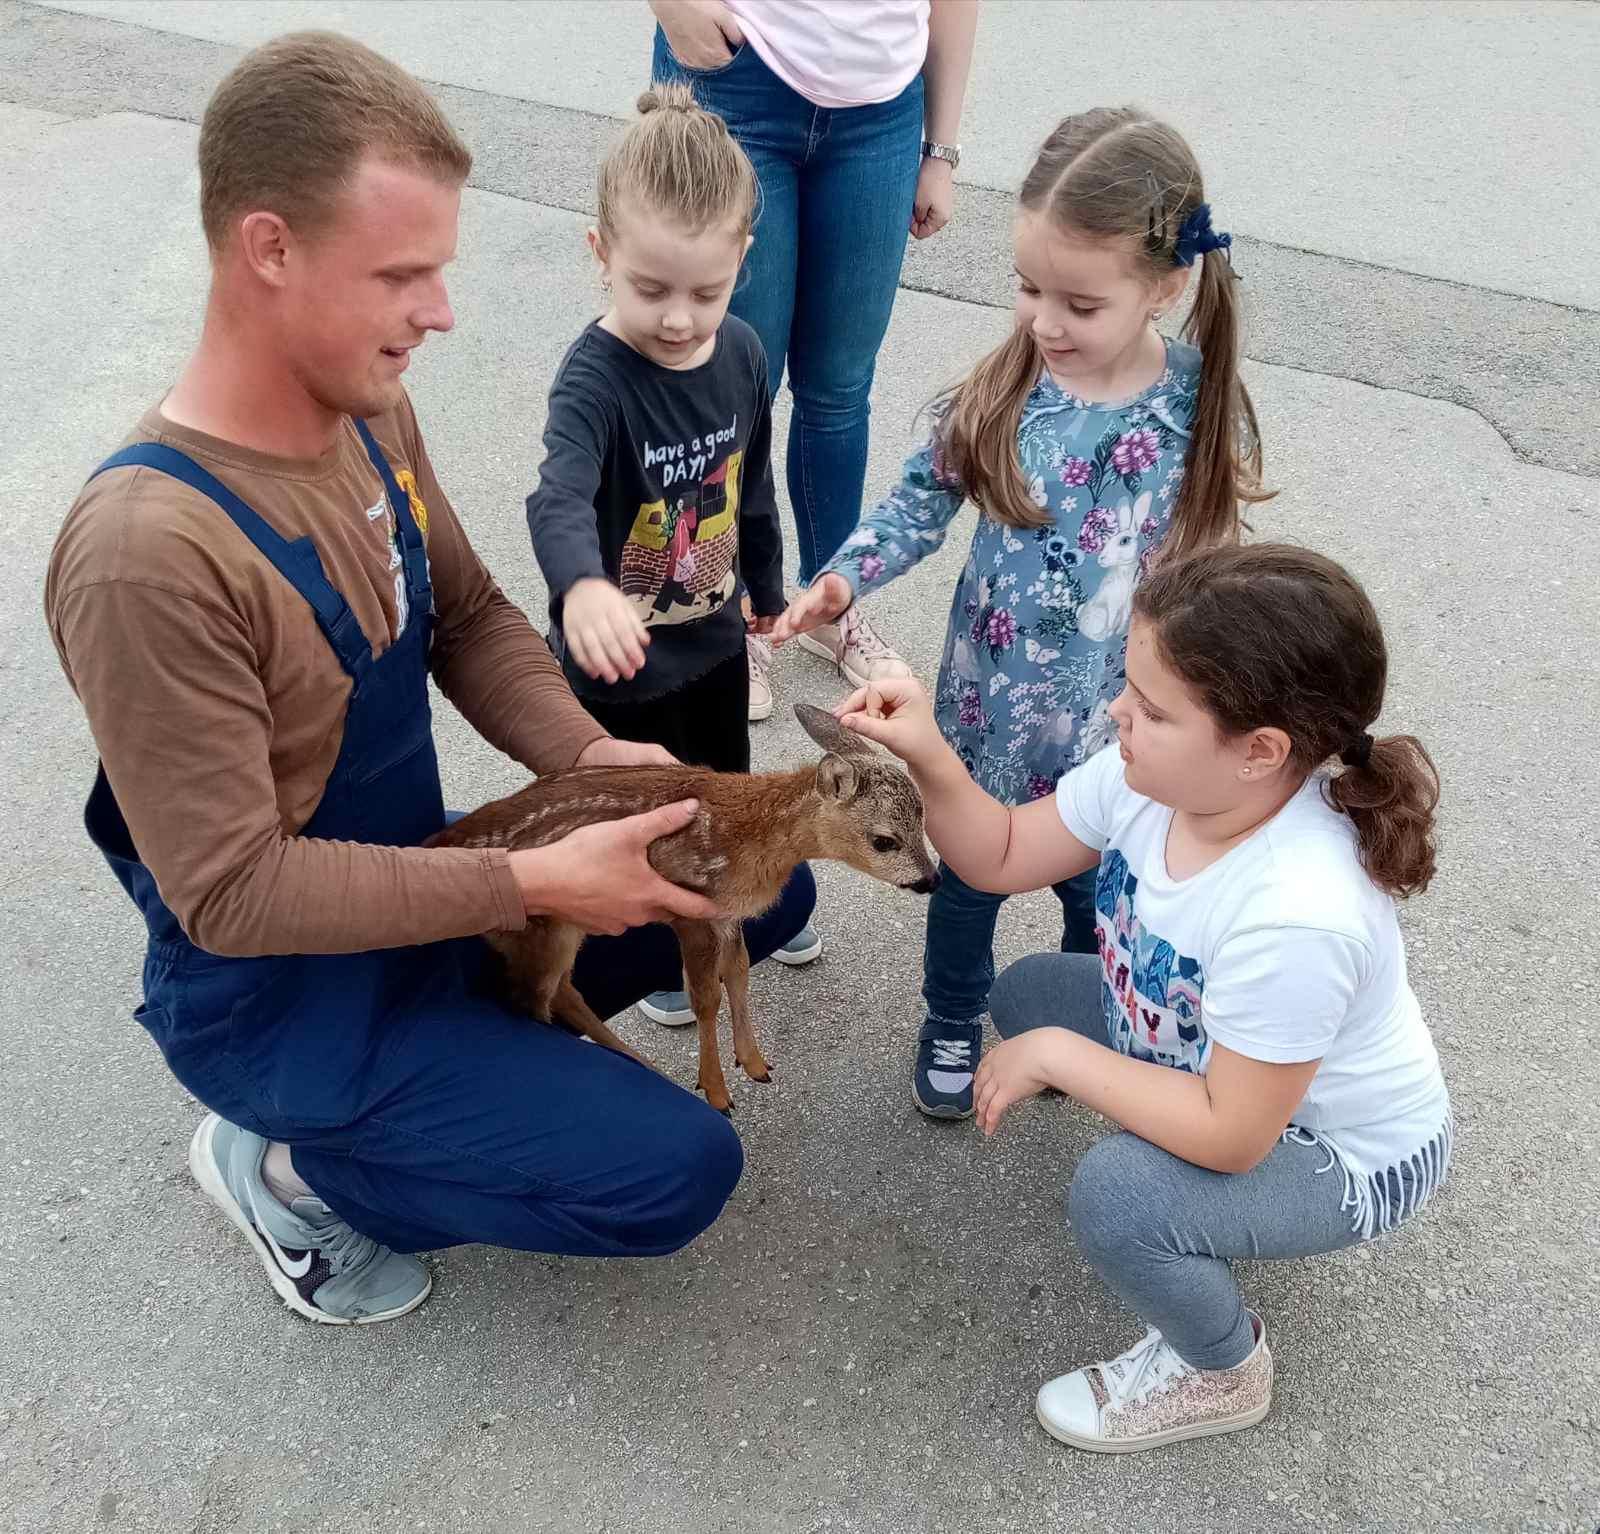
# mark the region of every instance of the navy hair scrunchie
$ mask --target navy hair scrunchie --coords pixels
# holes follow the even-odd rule
[[[1173,253],[1174,264],[1185,267],[1192,266],[1197,257],[1215,250],[1228,248],[1232,242],[1232,233],[1214,231],[1212,224],[1211,209],[1209,203],[1199,203],[1185,219],[1174,244]]]

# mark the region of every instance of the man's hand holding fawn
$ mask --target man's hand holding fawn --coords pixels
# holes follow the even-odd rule
[[[510,861],[528,914],[550,916],[573,923],[587,932],[616,935],[631,927],[680,917],[709,920],[721,915],[711,900],[667,881],[648,863],[649,844],[688,826],[698,809],[698,801],[686,800],[631,817],[584,826],[545,846],[511,852]]]
[[[827,572],[816,578],[806,591],[797,596],[776,622],[771,632],[772,643],[780,645],[789,639],[825,623],[836,620],[853,602],[853,593],[848,582],[836,572]]]
[[[650,637],[637,610],[616,586],[602,578],[590,577],[575,582],[564,595],[560,622],[567,645],[578,665],[589,677],[611,683],[631,678],[643,668]]]

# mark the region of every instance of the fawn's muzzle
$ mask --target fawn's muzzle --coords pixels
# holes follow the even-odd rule
[[[920,895],[928,895],[932,893],[939,887],[941,880],[940,874],[936,871],[928,876],[902,887]]]

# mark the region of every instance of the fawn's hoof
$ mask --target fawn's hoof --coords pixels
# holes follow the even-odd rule
[[[734,1108],[734,1104],[724,1085],[719,1091],[710,1090],[702,1083],[697,1083],[696,1090],[705,1096],[708,1104],[726,1117],[731,1117]]]

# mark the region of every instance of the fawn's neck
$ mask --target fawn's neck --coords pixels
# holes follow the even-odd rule
[[[816,818],[818,804],[815,768],[803,768],[790,771],[758,775],[751,780],[757,786],[751,806],[753,827],[752,843],[770,852],[774,861],[786,860],[785,873],[796,864],[825,856]]]

